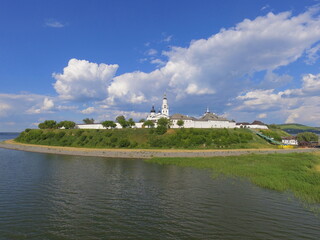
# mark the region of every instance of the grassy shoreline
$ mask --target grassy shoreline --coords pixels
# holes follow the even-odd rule
[[[263,155],[253,154],[237,156],[198,158],[155,158],[144,160],[147,162],[165,165],[167,164],[185,167],[192,167],[202,169],[208,169],[212,171],[212,176],[215,177],[222,175],[233,177],[238,177],[247,179],[254,184],[261,187],[282,192],[291,192],[298,198],[308,203],[320,204],[320,155],[319,151],[314,153],[299,153],[277,154],[267,154]]]
[[[266,141],[247,129],[185,129],[169,129],[166,133],[159,135],[155,133],[154,129],[114,129],[106,130],[60,129],[27,129],[16,138],[17,142],[29,144],[42,145],[73,147],[100,148],[116,148],[139,149],[228,149],[247,149],[254,148],[258,149],[267,148],[276,148],[276,146],[270,144]],[[287,135],[287,133],[278,131],[268,130],[268,134],[276,138]]]

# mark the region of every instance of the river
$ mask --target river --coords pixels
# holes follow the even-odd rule
[[[320,216],[312,212],[289,194],[262,189],[242,180],[225,178],[211,179],[209,171],[173,166],[163,166],[138,160],[68,156],[25,152],[12,150],[0,149],[0,239],[130,239],[320,239]],[[14,138],[17,134],[1,133],[0,140]]]

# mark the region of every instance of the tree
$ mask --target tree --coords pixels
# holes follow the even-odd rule
[[[158,125],[155,131],[156,131],[157,134],[161,135],[165,133],[166,133],[166,132],[169,127],[171,123],[169,119],[165,118],[161,118],[157,121],[157,125]]]
[[[53,129],[57,128],[57,124],[56,121],[52,120],[45,120],[44,122],[39,124],[38,127],[41,129]]]
[[[158,125],[155,130],[155,131],[158,135],[162,135],[167,132],[167,127],[166,127],[162,125]]]
[[[142,119],[139,120],[140,123],[144,123],[146,120],[142,118]]]
[[[133,119],[131,118],[129,118],[127,122],[128,126],[131,128],[135,126],[135,123]]]
[[[113,122],[115,121],[105,121],[101,123],[103,124],[102,125],[107,128],[115,128],[116,127],[116,123]]]
[[[148,120],[144,122],[143,125],[144,127],[153,128],[155,125],[153,121],[152,120]]]
[[[120,125],[124,128],[128,127],[128,123],[123,115],[121,115],[117,117],[116,120]]]
[[[162,126],[168,128],[170,125],[170,120],[166,118],[160,118],[157,123],[158,126]]]
[[[61,121],[58,125],[57,123],[57,127],[61,128],[64,127],[66,129],[71,129],[75,128],[76,125],[75,122],[71,121]]]
[[[303,132],[298,134],[297,133],[297,138],[299,142],[317,142],[318,140],[318,135],[314,133],[310,132]]]
[[[177,124],[180,128],[184,126],[184,121],[181,119],[180,118],[177,122]]]
[[[83,122],[86,124],[93,124],[94,123],[94,119],[93,118],[89,119],[90,118],[87,118],[83,119]]]

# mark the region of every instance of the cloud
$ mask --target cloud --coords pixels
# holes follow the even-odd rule
[[[56,80],[54,87],[58,94],[61,99],[68,100],[80,101],[93,100],[99,100],[103,99],[107,97],[107,88],[110,84],[118,68],[118,64],[109,65],[101,63],[101,64],[94,63],[84,60],[72,59],[68,62],[68,66],[64,68],[63,73],[53,73],[53,76]]]
[[[230,29],[223,29],[218,33],[206,39],[193,40],[187,48],[174,47],[169,51],[163,53],[168,59],[164,66],[149,73],[139,71],[123,74],[114,78],[108,88],[108,100],[114,104],[135,103],[140,103],[148,101],[161,93],[166,92],[177,99],[184,99],[184,101],[195,102],[194,96],[203,95],[209,101],[222,108],[224,103],[250,87],[254,88],[254,84],[248,85],[248,80],[256,72],[266,71],[269,75],[264,81],[269,81],[269,84],[279,85],[292,80],[289,75],[276,76],[273,71],[294,62],[303,55],[312,46],[320,40],[320,19],[316,16],[318,8],[311,8],[305,12],[293,17],[290,11],[277,14],[269,13],[265,16],[258,17],[253,20],[246,19]]]
[[[12,108],[11,107],[11,106],[5,103],[1,103],[0,101],[0,117],[6,116],[7,115],[7,111]]]
[[[251,91],[237,97],[236,99],[239,100],[238,105],[231,110],[235,115],[239,115],[240,111],[244,114],[252,112],[255,113],[262,111],[268,111],[268,115],[275,119],[279,119],[280,122],[292,123],[295,122],[301,122],[313,124],[319,124],[320,114],[320,98],[319,94],[320,90],[320,75],[307,74],[301,78],[301,88],[291,89],[287,89],[283,91],[277,91],[273,89],[264,90],[258,89]],[[267,117],[266,113],[261,113],[259,117],[263,116]]]
[[[158,52],[156,49],[149,49],[146,53],[147,55],[152,56],[156,55]]]
[[[26,111],[26,113],[31,114],[49,113],[53,113],[54,106],[54,102],[53,100],[48,98],[49,97],[45,97],[42,104],[41,103],[40,107],[38,103],[37,105],[32,107]]]
[[[293,81],[293,77],[287,74],[282,74],[284,75],[277,74],[272,71],[267,71],[265,75],[258,88],[276,88],[284,86]]]
[[[266,10],[270,8],[271,7],[267,4],[268,5],[264,5],[260,10],[262,11]]]
[[[307,58],[306,58],[305,62],[310,65],[314,64],[319,58],[319,56],[320,44],[317,44],[317,45],[311,48],[306,51]]]
[[[66,26],[66,25],[56,20],[52,19],[49,19],[45,21],[45,26],[55,28],[62,28]]]
[[[79,112],[83,113],[81,114],[91,114],[95,112],[97,110],[93,107],[89,107]]]
[[[150,72],[136,71],[115,75],[119,66],[115,64],[95,63],[85,60],[71,59],[61,73],[52,73],[55,82],[53,85],[58,95],[54,97],[50,96],[31,94],[0,94],[0,115],[4,122],[12,122],[11,118],[19,118],[21,122],[36,122],[35,116],[46,117],[51,113],[66,112],[71,113],[70,118],[82,117],[82,114],[93,114],[102,120],[113,119],[120,114],[137,119],[146,117],[146,107],[161,100],[162,93],[166,92],[170,101],[171,112],[184,112],[188,114],[193,114],[209,105],[216,113],[228,111],[228,116],[239,121],[243,119],[252,120],[258,118],[275,121],[286,122],[298,121],[305,123],[319,123],[320,115],[320,74],[307,74],[301,77],[300,87],[284,88],[294,80],[289,74],[279,74],[279,69],[292,63],[301,58],[311,64],[317,60],[320,47],[320,26],[319,9],[315,7],[307,10],[301,14],[294,16],[289,12],[284,12],[277,14],[269,13],[251,20],[247,19],[228,29],[223,29],[205,39],[192,40],[187,47],[172,46],[170,50],[162,53],[161,59],[154,57],[160,52],[150,48],[145,59],[156,65],[154,70]],[[88,102],[85,106],[79,103]],[[57,113],[56,118],[61,117]]]
[[[267,114],[266,113],[262,113],[258,115],[258,118],[262,119],[267,117]]]
[[[160,66],[162,66],[166,64],[166,62],[160,59],[155,59],[151,60],[152,65],[153,64],[155,64],[159,67]]]
[[[315,75],[311,74],[306,74],[308,75],[304,75],[302,81],[303,82],[302,87],[302,91],[306,94],[312,95],[314,94],[319,95],[320,91],[320,74]]]
[[[3,116],[11,117],[13,115],[26,113],[29,109],[37,105],[38,105],[39,102],[43,102],[45,98],[46,97],[42,95],[30,94],[0,94],[0,114]]]
[[[171,41],[173,36],[171,35],[168,36],[163,39],[163,42],[170,42]]]
[[[186,94],[187,93],[191,95],[195,95],[210,94],[214,94],[214,91],[207,88],[202,88],[202,89],[197,86],[196,84],[192,83],[193,84],[189,84],[186,90]]]

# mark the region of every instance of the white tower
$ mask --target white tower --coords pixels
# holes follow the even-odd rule
[[[165,93],[163,99],[161,114],[162,113],[164,115],[169,116],[169,108],[167,98]]]

